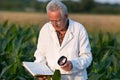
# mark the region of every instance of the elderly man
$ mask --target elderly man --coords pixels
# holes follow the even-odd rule
[[[83,25],[73,20],[72,20],[68,17],[68,13],[67,8],[62,2],[55,0],[53,0],[49,2],[46,8],[48,17],[50,21],[45,24],[42,28],[39,35],[38,41],[37,48],[34,55],[36,59],[35,62],[38,62],[46,64],[50,67],[51,70],[55,71],[55,69],[59,69],[62,75],[62,80],[86,80],[88,79],[87,74],[86,68],[88,68],[92,61],[92,58],[91,49],[88,36],[86,31]],[[58,63],[58,59],[62,56],[64,56],[67,58],[67,62],[63,65],[61,67]]]

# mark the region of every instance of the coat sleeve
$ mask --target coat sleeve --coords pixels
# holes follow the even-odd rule
[[[46,29],[42,28],[39,34],[37,46],[37,48],[34,54],[35,60],[34,62],[37,62],[46,63],[45,54],[45,36],[44,38],[45,34],[45,30]],[[43,25],[43,27],[44,27],[44,26]]]
[[[92,56],[91,49],[88,36],[86,31],[84,27],[83,27],[79,34],[79,51],[80,49],[79,53],[79,57],[74,59],[71,61],[73,65],[73,68],[71,72],[77,72],[85,69],[91,64],[92,60]]]

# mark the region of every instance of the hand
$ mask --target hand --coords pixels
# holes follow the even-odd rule
[[[61,66],[62,69],[66,71],[71,71],[73,67],[73,66],[71,61],[67,61],[63,66]]]
[[[46,80],[48,78],[45,76],[40,76],[42,77],[38,77],[38,80]]]

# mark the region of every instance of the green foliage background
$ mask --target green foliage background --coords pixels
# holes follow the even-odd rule
[[[37,40],[40,28],[36,25],[29,25],[29,27],[25,27],[21,25],[18,25],[14,24],[8,25],[8,21],[4,21],[6,22],[0,24],[0,68],[0,80],[36,80],[36,78],[32,76],[29,72],[25,70],[22,65],[22,61],[33,61],[34,59],[33,55],[36,48]],[[118,38],[120,35],[119,33],[114,34],[110,33],[105,33],[99,32],[97,33],[89,33],[91,48],[92,46],[93,60],[93,61],[91,65],[88,69],[88,75],[89,79],[87,80],[119,80],[120,78],[120,47],[119,38]],[[57,76],[52,77],[55,79],[56,77]],[[61,77],[59,76],[58,76],[59,78]]]

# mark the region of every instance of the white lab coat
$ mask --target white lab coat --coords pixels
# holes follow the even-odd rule
[[[67,75],[62,75],[62,80],[86,80],[87,78],[87,73],[86,68],[91,64],[92,58],[91,50],[87,33],[85,29],[81,24],[70,19],[69,20],[69,26],[64,38],[61,46],[60,46],[58,38],[55,30],[50,22],[46,23],[42,28],[39,35],[37,47],[37,50],[36,50],[34,55],[36,59],[35,62],[40,62],[47,63],[50,68],[54,71],[55,69],[59,69],[60,70],[62,74],[66,74]],[[67,57],[67,59],[71,61],[73,65],[73,69],[72,70],[68,72],[61,69],[57,62],[60,57],[63,56],[63,55]]]

